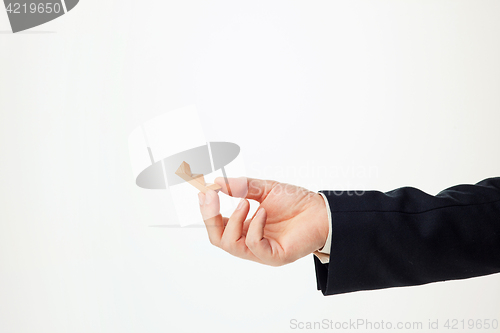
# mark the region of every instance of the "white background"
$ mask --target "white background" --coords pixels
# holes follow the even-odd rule
[[[265,267],[235,258],[210,245],[204,229],[154,228],[149,225],[176,224],[169,193],[143,190],[135,186],[128,154],[128,135],[136,126],[164,112],[193,103],[198,107],[207,140],[239,143],[248,175],[286,181],[316,190],[350,188],[387,190],[411,185],[433,194],[458,183],[473,183],[499,174],[500,104],[500,1],[190,1],[112,1],[82,0],[78,6],[62,18],[20,34],[10,34],[7,14],[0,9],[0,133],[0,332],[289,332],[291,319],[306,321],[329,319],[336,321],[362,318],[374,321],[419,321],[455,319],[500,319],[500,278],[499,274],[474,279],[326,297],[317,291],[312,256],[280,268]]]

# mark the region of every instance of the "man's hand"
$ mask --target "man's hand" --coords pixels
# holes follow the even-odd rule
[[[324,200],[321,195],[296,186],[273,181],[248,178],[229,178],[228,181],[232,196],[243,198],[230,218],[222,217],[220,213],[220,205],[218,193],[212,190],[199,194],[201,212],[206,225],[210,242],[235,256],[273,266],[278,266],[290,263],[323,247],[326,241],[329,229],[327,212]],[[250,205],[247,199],[256,200],[261,204],[255,215],[247,220]],[[222,187],[222,192],[229,194],[224,178],[218,178],[214,181]]]

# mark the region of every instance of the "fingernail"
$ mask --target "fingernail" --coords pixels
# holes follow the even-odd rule
[[[256,217],[261,217],[263,215],[264,211],[264,210],[263,208],[259,208],[259,210],[257,212]]]
[[[205,195],[201,192],[199,194],[198,192],[199,202],[200,206],[204,204],[205,199]]]
[[[241,199],[236,209],[236,210],[240,210],[243,206],[245,201],[244,199]]]
[[[209,190],[208,190],[205,195],[205,204],[207,205],[211,203],[213,197],[213,193],[211,193],[215,191]]]

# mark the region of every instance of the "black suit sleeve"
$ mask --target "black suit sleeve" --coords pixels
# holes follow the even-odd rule
[[[318,289],[325,295],[330,295],[349,292],[403,286],[418,285],[439,281],[468,278],[500,272],[500,177],[483,180],[475,185],[458,185],[445,190],[433,197],[415,188],[407,187],[384,193],[378,191],[352,192],[321,191],[327,198],[330,206],[332,221],[332,237],[329,263],[323,264],[314,256]]]

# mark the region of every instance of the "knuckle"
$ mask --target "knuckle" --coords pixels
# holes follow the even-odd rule
[[[229,243],[226,239],[222,239],[220,243],[220,247],[225,251],[227,252],[231,252],[231,246],[230,241]]]
[[[219,242],[216,241],[213,237],[209,237],[209,240],[212,245],[218,247],[220,246]]]
[[[213,239],[209,237],[209,240],[212,245],[216,246],[216,245]]]
[[[247,237],[245,241],[245,245],[246,244],[248,248],[254,248],[256,247],[258,243],[257,239],[251,237]]]

